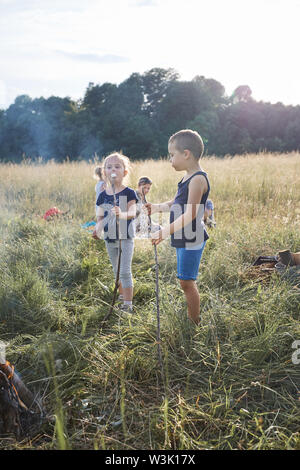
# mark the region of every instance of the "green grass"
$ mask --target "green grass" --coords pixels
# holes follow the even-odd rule
[[[295,215],[297,201],[293,200],[294,215],[287,224],[282,222],[290,195],[278,194],[278,204],[264,188],[254,194],[254,180],[259,172],[259,161],[255,167],[255,174],[250,176],[244,195],[240,191],[240,181],[231,180],[231,191],[226,189],[227,175],[221,172],[222,161],[212,163],[211,174],[215,185],[212,197],[218,206],[216,230],[212,231],[206,247],[198,281],[201,298],[202,326],[193,328],[187,321],[184,298],[177,282],[175,254],[167,241],[159,245],[161,328],[164,376],[162,381],[157,355],[156,332],[155,269],[153,251],[148,241],[136,241],[133,267],[136,314],[125,317],[115,312],[100,330],[101,321],[108,311],[114,286],[111,267],[102,241],[96,241],[79,226],[93,211],[93,187],[87,190],[88,196],[81,197],[88,185],[80,166],[71,165],[72,185],[68,191],[67,168],[50,165],[52,183],[47,181],[47,192],[42,192],[43,181],[37,182],[38,167],[26,167],[26,179],[15,188],[7,179],[0,197],[4,209],[1,215],[0,339],[8,343],[7,359],[14,364],[29,388],[40,396],[50,417],[34,439],[16,443],[13,438],[2,439],[0,449],[200,449],[300,449],[299,379],[300,366],[292,363],[292,342],[300,338],[300,294],[293,284],[275,275],[265,284],[247,276],[247,269],[259,254],[271,255],[286,247],[298,252],[300,248],[299,220]],[[47,223],[37,216],[53,205],[60,207],[58,196],[69,201],[72,217]],[[238,166],[248,162],[238,158],[222,162],[236,171]],[[261,212],[250,199],[251,193],[265,202]],[[229,214],[228,207],[240,208],[240,218]],[[276,187],[275,177],[264,173],[264,178]],[[2,166],[3,171],[17,172],[20,168]],[[177,186],[175,180],[165,190],[170,193]],[[152,196],[154,201],[162,189],[159,184]],[[54,180],[54,173],[60,174],[60,183]],[[42,195],[47,207],[35,195]],[[136,168],[143,174],[142,162]],[[221,203],[224,197],[224,213]]]

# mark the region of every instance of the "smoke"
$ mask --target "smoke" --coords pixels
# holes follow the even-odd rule
[[[24,144],[24,154],[32,156],[43,157],[43,159],[48,160],[51,158],[55,158],[55,150],[51,142],[52,140],[55,141],[55,134],[52,123],[43,117],[39,118],[34,121],[30,121],[29,124],[28,130],[30,137],[30,144]]]
[[[71,160],[82,159],[92,159],[95,153],[102,156],[104,149],[101,139],[90,130],[87,125],[82,125],[77,119],[77,115],[73,107],[73,103],[67,99],[52,97],[46,100],[42,98],[33,100],[26,94],[18,97],[3,115],[0,128],[1,158],[20,161],[24,155],[28,158],[35,158],[39,157],[46,161],[53,159],[57,161],[64,161],[68,156]]]
[[[104,147],[100,139],[96,136],[94,136],[90,134],[90,135],[85,136],[79,143],[78,150],[78,154],[81,158],[88,159],[89,159],[96,154],[100,156],[103,155],[104,151]]]

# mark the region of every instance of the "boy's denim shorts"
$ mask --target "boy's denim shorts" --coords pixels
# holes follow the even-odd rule
[[[177,262],[177,277],[182,280],[196,280],[198,273],[201,259],[202,255],[206,242],[205,240],[197,249],[176,248]]]

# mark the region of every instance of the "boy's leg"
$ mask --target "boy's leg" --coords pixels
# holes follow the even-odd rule
[[[200,263],[205,245],[205,242],[196,249],[191,250],[184,248],[176,248],[177,260],[177,275],[180,281],[180,284],[184,292],[186,298],[188,310],[188,318],[196,324],[200,323],[200,298],[196,282]]]
[[[186,299],[188,311],[188,318],[192,321],[197,325],[200,321],[200,298],[197,286],[196,281],[192,280],[180,280],[180,284],[184,292]]]

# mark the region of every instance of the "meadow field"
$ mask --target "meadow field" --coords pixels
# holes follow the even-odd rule
[[[155,262],[150,240],[136,240],[133,264],[135,314],[125,315],[116,309],[101,328],[101,321],[108,312],[114,287],[114,280],[103,240],[97,241],[80,225],[94,218],[95,184],[93,177],[94,162],[43,163],[26,161],[21,164],[0,164],[0,341],[7,344],[6,355],[29,388],[40,397],[49,416],[35,436],[17,442],[10,436],[0,439],[0,449],[82,449],[131,450],[148,449],[173,450],[198,449],[239,450],[300,449],[300,365],[292,360],[293,342],[300,339],[300,289],[292,282],[274,273],[262,282],[250,273],[249,267],[259,255],[274,255],[280,250],[300,251],[300,154],[266,154],[202,159],[202,167],[209,173],[217,227],[210,230],[197,281],[201,297],[201,326],[190,326],[187,319],[184,299],[176,278],[176,256],[167,239],[158,246],[161,330],[163,373],[158,365],[156,331]],[[148,175],[154,183],[147,199],[152,202],[166,201],[174,196],[181,174],[174,171],[166,159],[133,162],[128,184],[135,189],[138,177]],[[53,205],[69,214],[47,223],[41,216]]]

